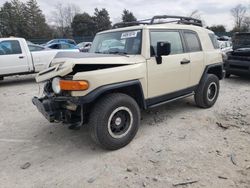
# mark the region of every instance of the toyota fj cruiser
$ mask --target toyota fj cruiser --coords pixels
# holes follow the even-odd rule
[[[33,103],[44,116],[51,122],[63,122],[78,127],[87,122],[92,138],[103,147],[110,150],[118,149],[128,144],[136,135],[140,122],[140,110],[151,108],[179,99],[194,95],[195,102],[199,107],[206,108],[213,106],[217,99],[219,92],[219,82],[223,77],[222,56],[217,41],[213,32],[202,27],[201,21],[192,18],[173,16],[155,16],[149,21],[116,24],[112,30],[101,32],[96,35],[89,53],[59,53],[51,63],[49,68],[39,73],[36,78],[37,82],[45,82],[43,97],[33,97]]]

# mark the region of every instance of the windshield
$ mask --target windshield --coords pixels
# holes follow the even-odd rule
[[[234,49],[241,48],[250,48],[250,34],[238,34],[240,35],[235,35],[234,40],[233,38],[233,43]]]
[[[130,31],[122,31],[118,32],[106,33],[96,35],[91,48],[90,51],[92,53],[114,54],[123,54],[134,55],[139,54],[141,53],[141,49],[142,31],[140,30],[134,30]]]

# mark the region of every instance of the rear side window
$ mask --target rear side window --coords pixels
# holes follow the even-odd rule
[[[29,49],[31,52],[35,51],[39,51],[44,50],[44,48],[39,46],[32,45],[28,45]]]
[[[184,36],[187,44],[187,47],[189,52],[197,52],[202,51],[202,50],[201,46],[200,41],[196,33],[190,32],[184,32]]]
[[[219,49],[220,47],[219,43],[215,35],[216,34],[210,33],[209,36],[213,45],[215,49]]]
[[[18,54],[22,54],[22,51],[20,46],[19,41],[11,40],[9,41],[4,41],[0,43],[0,55],[9,55]]]
[[[156,54],[157,49],[157,43],[160,42],[169,42],[171,45],[171,54],[179,54],[184,53],[184,51],[180,34],[178,31],[151,31],[150,35],[151,39],[151,54],[152,56]]]

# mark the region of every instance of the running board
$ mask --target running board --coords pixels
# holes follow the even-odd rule
[[[148,108],[152,108],[160,106],[174,101],[185,98],[191,96],[195,94],[194,92],[188,94],[175,98],[165,101],[155,104],[154,104],[150,106],[148,106]]]

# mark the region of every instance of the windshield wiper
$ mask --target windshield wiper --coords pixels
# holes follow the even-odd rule
[[[101,54],[115,54],[120,55],[127,56],[128,53],[126,52],[113,51],[109,52],[101,52],[97,51],[94,53]]]
[[[107,53],[112,54],[124,55],[127,55],[129,53],[125,52],[113,51]]]

